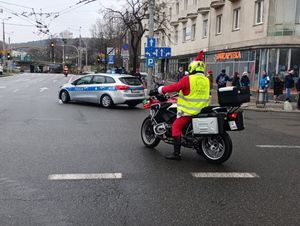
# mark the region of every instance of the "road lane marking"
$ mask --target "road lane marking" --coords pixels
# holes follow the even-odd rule
[[[42,87],[41,89],[40,87],[40,92],[42,92],[46,90],[48,90],[48,88],[46,87]]]
[[[192,176],[196,178],[259,178],[259,176],[255,173],[248,173],[230,172],[191,172]]]
[[[68,82],[69,83],[71,83],[74,76],[71,76],[71,77]]]
[[[295,146],[291,145],[256,145],[256,147],[263,148],[283,148],[296,149],[300,149],[300,146],[298,145],[293,145]]]
[[[97,174],[53,174],[48,176],[48,180],[83,180],[108,179],[121,179],[122,177],[122,173],[99,173]]]

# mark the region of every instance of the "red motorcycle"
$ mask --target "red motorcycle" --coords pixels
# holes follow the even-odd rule
[[[241,104],[250,101],[250,94],[249,90],[243,91],[239,90],[235,87],[227,87],[219,90],[219,102],[220,106],[209,106],[205,108],[197,115],[192,117],[192,122],[186,125],[182,133],[182,146],[196,150],[196,152],[211,163],[220,164],[226,161],[230,158],[232,151],[232,141],[227,131],[240,131],[244,129],[244,118],[243,111],[239,109]],[[150,115],[143,121],[141,129],[141,137],[145,146],[149,148],[154,148],[162,141],[169,144],[174,144],[171,131],[172,124],[177,116],[177,104],[176,95],[170,97],[168,96],[159,94],[159,95],[149,98],[144,104],[144,109],[150,109]]]

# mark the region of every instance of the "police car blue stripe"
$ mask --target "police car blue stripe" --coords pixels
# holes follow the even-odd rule
[[[66,90],[70,92],[83,91],[117,91],[116,87],[114,86],[101,87],[97,86],[92,86],[90,87],[69,87],[65,88]],[[142,87],[131,87],[127,90],[144,90],[144,88]]]

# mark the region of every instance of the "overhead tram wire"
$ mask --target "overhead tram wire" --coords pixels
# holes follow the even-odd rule
[[[24,8],[31,9],[31,7],[27,7],[27,6],[20,5],[13,3],[2,1],[0,1],[0,3],[1,3],[5,4],[19,7]]]

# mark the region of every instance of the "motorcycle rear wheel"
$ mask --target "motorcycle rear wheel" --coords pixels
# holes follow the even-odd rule
[[[203,157],[209,162],[215,164],[221,164],[228,160],[230,157],[232,153],[232,142],[230,136],[225,132],[224,134],[214,135],[215,136],[204,137],[201,141],[198,148],[197,149],[197,153],[201,155]]]
[[[144,121],[141,128],[141,137],[144,144],[147,148],[155,148],[160,142],[160,138],[157,137],[154,132],[153,129],[152,121],[151,121],[150,117],[147,117]]]

